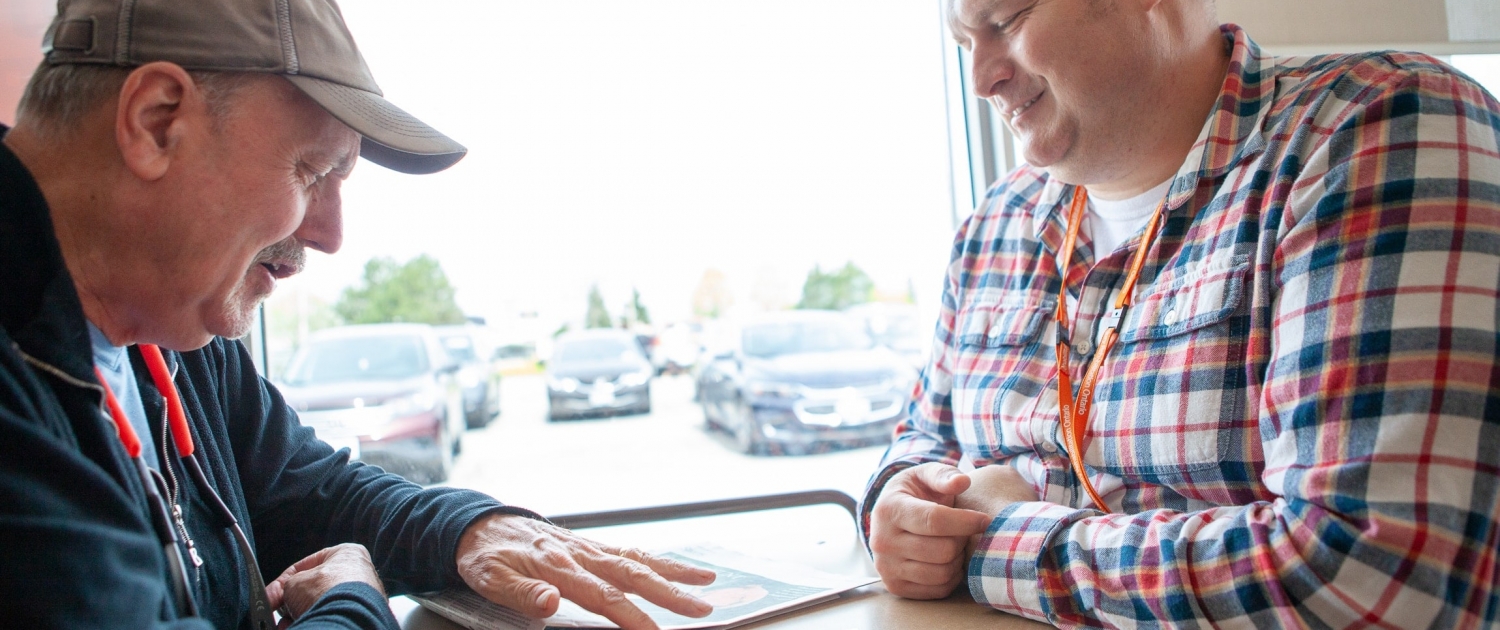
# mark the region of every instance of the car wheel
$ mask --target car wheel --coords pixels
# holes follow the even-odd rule
[[[761,443],[760,428],[750,408],[742,403],[737,408],[737,413],[740,417],[735,429],[734,435],[737,448],[740,452],[752,455],[761,453],[764,449]]]

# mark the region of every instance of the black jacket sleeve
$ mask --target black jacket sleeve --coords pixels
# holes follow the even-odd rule
[[[358,462],[352,463],[315,437],[311,428],[302,427],[279,393],[256,373],[247,351],[238,342],[219,339],[202,350],[183,355],[183,367],[194,386],[196,403],[205,408],[199,419],[222,413],[236,471],[254,535],[261,571],[270,578],[302,558],[322,548],[345,542],[362,543],[369,551],[390,594],[437,590],[462,583],[454,564],[458,542],[465,528],[476,518],[492,511],[512,511],[483,493],[451,488],[423,488],[398,476]],[[215,400],[201,395],[210,391]]]
[[[399,627],[395,619],[387,602],[375,588],[361,583],[347,583],[336,586],[325,593],[291,628],[298,630],[379,630]]]

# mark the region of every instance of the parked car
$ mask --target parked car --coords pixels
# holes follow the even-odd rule
[[[546,368],[546,378],[549,400],[548,420],[612,413],[647,413],[651,410],[650,383],[655,371],[633,334],[626,331],[611,329],[594,329],[565,333],[557,338]]]
[[[903,416],[917,372],[890,349],[875,344],[855,321],[838,312],[806,310],[776,313],[742,327],[737,347],[717,357],[702,372],[698,383],[700,400],[708,428],[729,431],[740,451],[752,454],[802,454],[888,442],[895,423]]]
[[[865,331],[876,344],[887,347],[900,356],[915,369],[920,370],[925,367],[933,342],[933,322],[923,322],[915,305],[895,303],[867,303],[850,307],[844,311],[862,324]]]
[[[297,411],[303,425],[314,428],[319,438],[337,448],[350,447],[352,457],[368,461],[419,482],[432,483],[447,479],[464,430],[463,399],[457,376],[459,365],[447,353],[431,326],[416,324],[380,324],[336,328],[314,332],[292,358],[280,388],[288,403]]]
[[[453,359],[459,363],[458,380],[463,391],[465,420],[468,428],[482,428],[500,413],[500,373],[489,360],[494,354],[494,350],[486,348],[474,329],[468,326],[444,326],[436,329],[444,348]]]

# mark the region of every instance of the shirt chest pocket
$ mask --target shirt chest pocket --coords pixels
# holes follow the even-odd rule
[[[1248,332],[1247,279],[1250,264],[1241,257],[1227,257],[1198,265],[1173,279],[1167,279],[1137,301],[1128,314],[1096,398],[1085,462],[1115,474],[1165,483],[1182,480],[1183,475],[1215,467],[1242,442],[1244,432],[1256,430],[1246,419],[1245,388]]]
[[[1055,307],[1051,302],[1003,302],[980,301],[965,306],[956,314],[952,400],[956,432],[961,442],[975,447],[987,455],[1030,440],[1016,441],[1011,434],[1018,431],[1022,414],[1032,409],[1055,365],[1051,346],[1054,327],[1050,325]],[[999,444],[980,435],[985,430],[1001,433]]]

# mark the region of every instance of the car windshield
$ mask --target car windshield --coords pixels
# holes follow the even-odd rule
[[[456,362],[471,362],[477,360],[477,357],[472,340],[466,335],[451,335],[442,337],[442,342],[446,350]]]
[[[553,361],[559,363],[595,362],[627,359],[637,351],[632,346],[634,342],[621,339],[600,338],[596,339],[574,340],[559,344],[554,353]]]
[[[428,363],[420,337],[393,336],[333,339],[313,342],[299,361],[294,361],[287,379],[288,384],[302,386],[355,381],[396,380],[420,375],[428,369]]]
[[[747,356],[765,358],[798,353],[861,350],[870,348],[872,343],[869,337],[846,323],[834,321],[795,321],[763,324],[746,328],[742,335],[743,351]]]

